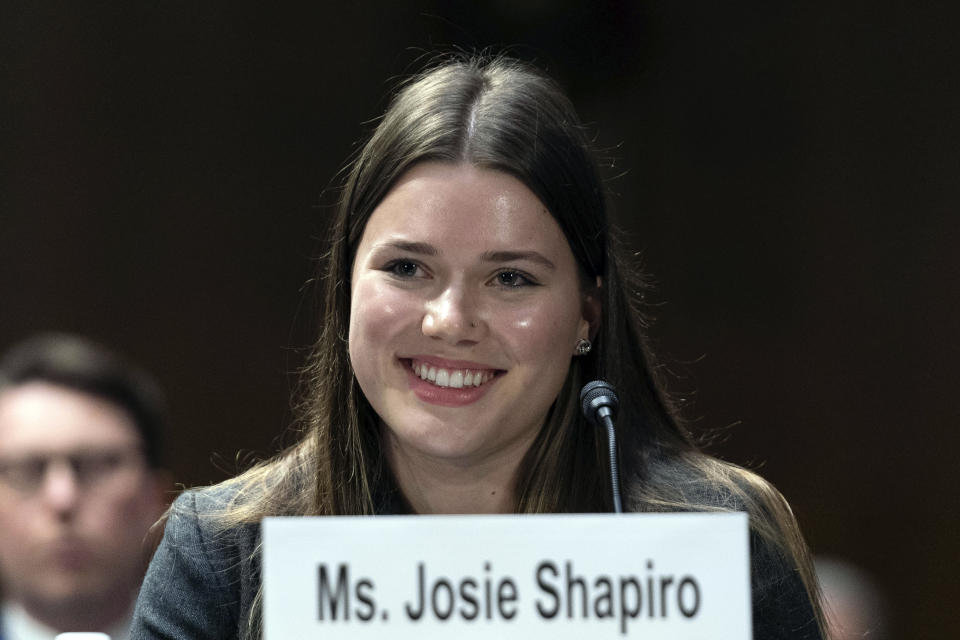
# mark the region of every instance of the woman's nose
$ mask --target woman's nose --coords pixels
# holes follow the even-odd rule
[[[448,287],[438,296],[427,301],[422,324],[423,335],[456,343],[463,341],[476,342],[481,338],[485,330],[486,324],[481,318],[476,301],[460,287]]]

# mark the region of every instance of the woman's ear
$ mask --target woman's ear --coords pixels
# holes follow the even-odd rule
[[[588,324],[588,337],[591,341],[595,340],[597,334],[599,330],[602,313],[602,277],[596,276],[596,286],[591,288],[584,293],[582,305],[582,317]]]

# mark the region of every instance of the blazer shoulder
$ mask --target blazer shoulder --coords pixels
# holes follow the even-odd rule
[[[186,491],[176,499],[167,514],[163,538],[151,562],[137,601],[132,628],[132,638],[151,640],[189,638],[196,640],[210,640],[235,636],[244,622],[260,584],[259,525],[230,526],[224,518],[233,499],[232,488],[219,486]]]

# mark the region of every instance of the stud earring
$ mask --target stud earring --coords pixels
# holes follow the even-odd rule
[[[592,344],[590,340],[586,339],[579,339],[575,346],[575,354],[579,356],[585,355],[589,353],[592,348]]]

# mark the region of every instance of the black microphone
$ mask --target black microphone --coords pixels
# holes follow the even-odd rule
[[[622,513],[617,458],[616,436],[613,422],[619,405],[618,398],[612,385],[602,380],[595,380],[588,383],[581,389],[580,396],[581,408],[584,415],[590,423],[598,427],[606,427],[608,438],[612,495],[615,513]]]

